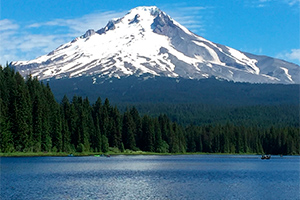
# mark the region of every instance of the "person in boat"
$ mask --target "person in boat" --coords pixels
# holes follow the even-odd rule
[[[261,159],[270,159],[271,157],[271,155],[262,155]]]

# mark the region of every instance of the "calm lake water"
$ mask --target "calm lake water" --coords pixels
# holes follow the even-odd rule
[[[201,155],[181,155],[179,156],[113,156],[109,158],[103,157],[41,157],[1,158],[1,199],[83,199],[300,199],[300,156],[273,157],[269,160],[261,160],[259,156],[235,156]]]

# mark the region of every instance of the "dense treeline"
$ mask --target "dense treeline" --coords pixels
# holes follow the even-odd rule
[[[141,114],[148,114],[153,117],[157,117],[162,113],[167,115],[172,121],[184,126],[191,124],[198,125],[219,124],[224,125],[229,122],[235,125],[241,126],[262,127],[266,128],[271,126],[282,127],[290,126],[295,127],[299,127],[299,103],[295,104],[267,105],[229,105],[194,103],[118,103],[118,108],[123,112],[129,107],[133,106],[137,108]]]
[[[108,99],[102,101],[99,97],[92,105],[88,98],[74,96],[71,101],[65,96],[60,103],[57,103],[48,84],[44,84],[29,76],[25,81],[20,74],[8,67],[4,68],[0,67],[0,152],[7,152],[19,151],[24,152],[85,152],[107,152],[109,147],[114,147],[122,151],[126,149],[159,152],[181,153],[188,152],[241,153],[295,154],[300,154],[299,126],[277,126],[263,127],[236,125],[229,122],[225,124],[191,125],[185,127],[171,120],[164,114],[157,117],[151,117],[147,115],[140,115],[136,107],[129,107],[122,114],[117,107],[111,105]]]

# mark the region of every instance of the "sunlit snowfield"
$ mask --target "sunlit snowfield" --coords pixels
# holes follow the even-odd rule
[[[269,160],[261,160],[259,156],[236,156],[202,155],[183,155],[181,156],[113,156],[109,158],[103,157],[43,157],[1,158],[1,199],[300,199],[300,156],[274,156]]]

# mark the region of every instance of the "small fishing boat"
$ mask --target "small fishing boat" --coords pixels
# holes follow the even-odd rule
[[[261,159],[265,160],[263,159],[270,159],[271,157],[271,155],[262,155],[261,158]]]

